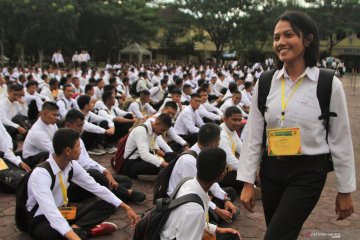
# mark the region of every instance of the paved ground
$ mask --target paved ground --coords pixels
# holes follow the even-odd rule
[[[355,240],[360,239],[360,214],[358,213],[360,208],[360,197],[359,190],[353,194],[355,207],[355,213],[348,219],[341,221],[336,221],[336,217],[334,207],[336,192],[336,185],[334,173],[329,173],[326,185],[321,197],[320,201],[309,218],[306,222],[300,235],[299,239],[351,239]],[[347,98],[354,146],[356,159],[356,172],[359,173],[360,163],[360,102],[358,99],[360,95],[360,76],[356,77],[358,82],[356,88],[353,87],[353,79],[349,76],[343,79]],[[264,220],[261,201],[256,201],[255,213],[247,213],[238,202],[236,204],[241,208],[241,213],[238,219],[229,226],[239,229],[244,239],[262,239],[266,228]],[[25,240],[30,239],[27,235],[18,231],[14,225],[14,215],[15,199],[13,195],[0,193],[0,240],[6,239],[7,240]],[[118,230],[113,234],[109,236],[100,238],[106,240],[114,239],[123,240],[131,239],[133,229],[126,223],[126,217],[123,212],[118,211],[111,217],[111,221],[115,222],[118,226]],[[151,182],[146,182],[134,180],[134,188],[140,189],[148,194],[148,200],[142,205],[131,205],[138,213],[142,213],[147,209],[151,208],[152,186]],[[110,154],[99,158],[95,158],[109,168]],[[360,175],[357,173],[357,179],[360,180]]]

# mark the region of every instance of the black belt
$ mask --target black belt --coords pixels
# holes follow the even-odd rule
[[[268,159],[286,161],[298,161],[296,160],[305,161],[323,160],[327,160],[331,159],[331,157],[330,153],[325,153],[327,154],[309,155],[303,155],[285,156],[265,156],[265,160],[267,157]]]

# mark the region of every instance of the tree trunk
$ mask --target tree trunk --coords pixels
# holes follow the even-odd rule
[[[44,57],[44,53],[43,49],[38,49],[39,61],[40,68],[42,68],[43,61]]]
[[[5,59],[4,50],[4,45],[3,40],[0,40],[0,58],[1,56],[0,63],[2,67],[4,64],[4,59],[5,61],[4,57]]]

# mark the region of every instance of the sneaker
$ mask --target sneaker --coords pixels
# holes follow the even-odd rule
[[[98,225],[97,225],[91,229],[90,230],[90,236],[93,237],[97,237],[101,236],[108,235],[117,230],[117,225],[113,223],[109,222],[104,222]]]
[[[116,152],[117,150],[118,149],[112,146],[108,147],[105,148],[105,152],[106,152],[110,154],[112,154]]]
[[[132,191],[130,195],[130,199],[132,202],[139,203],[143,203],[146,199],[146,194],[142,192],[138,191]]]
[[[102,155],[106,153],[105,151],[97,148],[95,148],[93,149],[88,151],[89,154],[94,155]]]

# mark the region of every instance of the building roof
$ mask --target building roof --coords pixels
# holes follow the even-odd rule
[[[153,54],[149,50],[143,47],[136,43],[135,43],[128,46],[121,50],[120,51],[121,54],[136,54],[149,55]]]

